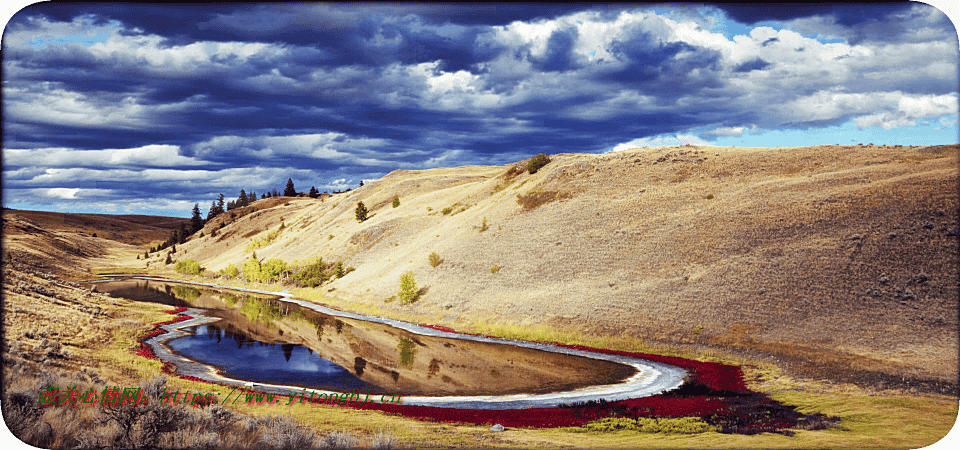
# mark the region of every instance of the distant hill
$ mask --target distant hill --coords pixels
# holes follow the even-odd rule
[[[33,211],[9,209],[3,209],[3,216],[15,215],[35,224],[49,231],[61,231],[72,232],[84,235],[91,235],[95,232],[98,237],[129,244],[140,245],[167,239],[173,230],[183,223],[190,225],[189,219],[171,217],[138,215],[119,215]]]

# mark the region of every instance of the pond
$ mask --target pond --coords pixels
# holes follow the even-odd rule
[[[563,399],[577,401],[596,397],[616,386],[644,387],[654,393],[680,385],[685,372],[675,367],[646,362],[643,366],[628,358],[555,348],[551,346],[447,333],[396,321],[339,312],[289,297],[176,283],[160,279],[124,278],[98,284],[98,289],[116,297],[190,308],[186,313],[195,319],[163,327],[172,331],[148,342],[158,356],[177,365],[178,373],[223,382],[257,383],[261,388],[317,389],[341,392],[354,391],[403,395],[405,403],[441,404],[440,398],[458,398],[460,406],[473,402],[480,407],[557,404]]]

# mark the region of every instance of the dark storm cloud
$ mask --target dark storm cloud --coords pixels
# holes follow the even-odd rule
[[[729,3],[725,4],[717,4],[716,7],[724,11],[728,18],[747,25],[751,25],[764,21],[784,21],[815,16],[829,16],[835,18],[837,22],[845,26],[854,26],[870,21],[881,20],[890,16],[901,13],[912,8],[915,3],[911,2],[898,2],[894,3],[873,3],[869,4],[855,3],[781,3],[765,6]]]

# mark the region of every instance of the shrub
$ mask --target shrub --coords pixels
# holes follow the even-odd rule
[[[291,278],[296,285],[303,287],[316,287],[329,279],[329,275],[324,272],[324,264],[321,258],[313,258],[305,265],[295,270]]]
[[[190,259],[186,260],[176,262],[175,271],[178,273],[183,274],[198,275],[204,270],[197,261]]]
[[[414,279],[412,270],[401,275],[400,282],[400,290],[398,294],[398,297],[402,303],[409,304],[416,300],[418,293],[418,288]]]
[[[165,260],[164,264],[168,265],[172,263],[172,258],[170,253],[168,253]]]
[[[495,265],[490,268],[490,272],[493,273],[497,273],[501,268],[499,265]]]
[[[344,277],[346,273],[344,269],[342,261],[338,261],[336,264],[335,271],[335,275],[338,279]]]
[[[488,226],[486,217],[484,217],[482,223],[481,227],[479,229],[480,232],[484,232],[485,231],[489,228]]]
[[[238,268],[233,264],[231,263],[224,269],[223,274],[229,278],[234,278],[238,276],[239,276],[240,272]]]
[[[393,208],[397,208],[400,204],[400,201],[398,196],[395,196],[393,200],[392,205]]]
[[[260,278],[260,262],[254,257],[250,257],[242,266],[243,275],[247,281],[258,281]]]
[[[443,215],[447,215],[451,213],[453,209],[453,207],[446,207],[441,210],[441,212]]]
[[[715,196],[711,193],[706,196],[706,199],[713,199],[714,197]]]
[[[357,205],[355,212],[355,216],[357,221],[361,223],[367,219],[368,210],[365,206],[361,200]]]
[[[546,154],[540,153],[529,160],[527,165],[527,169],[530,174],[534,174],[541,168],[548,164],[551,160]]]
[[[636,419],[624,418],[606,418],[585,424],[583,428],[591,431],[606,432],[613,432],[622,430],[635,431],[643,433],[658,433],[691,434],[704,432],[713,428],[698,417],[682,417],[678,418],[640,418]]]
[[[560,199],[571,198],[570,194],[557,191],[548,191],[539,190],[523,195],[517,194],[518,202],[524,210],[532,210],[544,204]]]
[[[429,255],[429,261],[431,265],[431,266],[435,268],[440,265],[443,261],[440,257],[436,252],[434,252]]]
[[[278,279],[282,274],[288,270],[287,264],[283,261],[276,258],[272,258],[263,263],[260,268],[260,279],[264,282],[272,282]]]

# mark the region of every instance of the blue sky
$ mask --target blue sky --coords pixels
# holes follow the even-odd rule
[[[926,145],[958,143],[958,41],[952,21],[939,9],[922,3],[805,5],[766,7],[713,4],[596,4],[586,5],[313,3],[163,5],[96,3],[38,3],[12,13],[3,35],[3,206],[17,209],[187,216],[196,202],[204,213],[219,193],[234,199],[240,191],[281,191],[289,177],[299,190],[341,191],[395,170],[510,163],[541,153],[599,153],[653,145],[795,146],[858,143]]]

